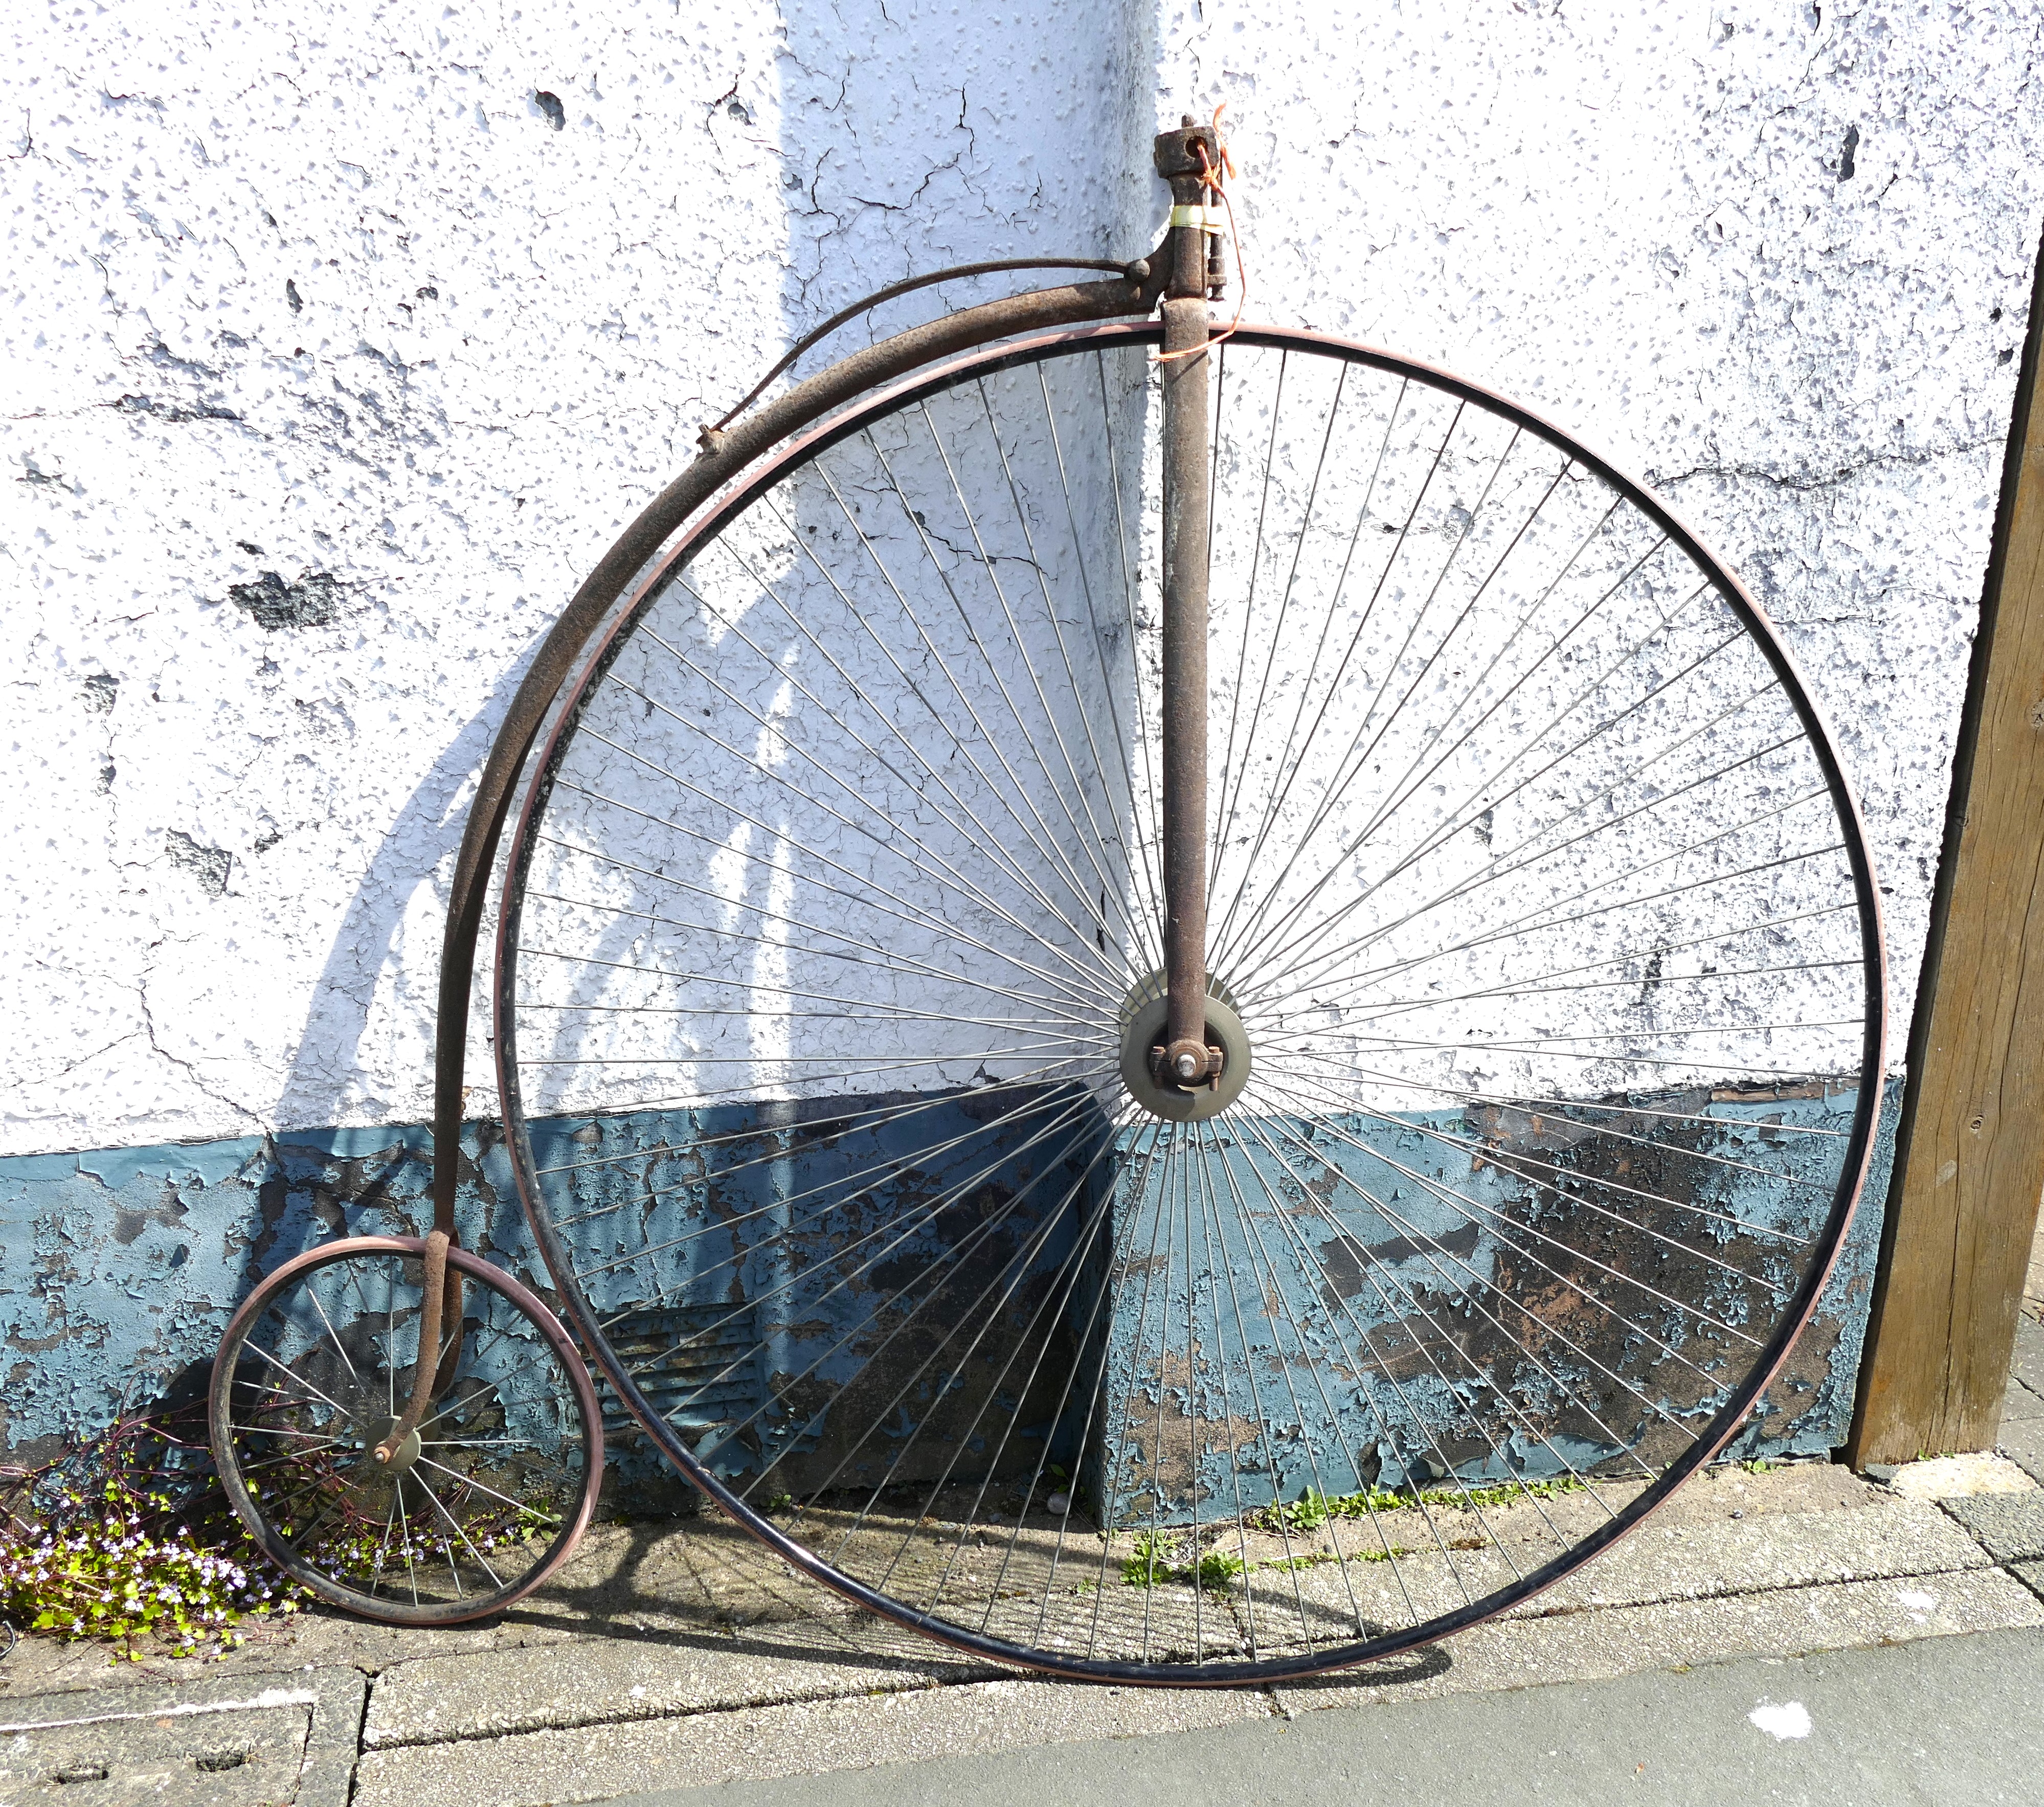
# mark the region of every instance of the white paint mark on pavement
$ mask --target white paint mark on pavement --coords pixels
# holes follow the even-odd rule
[[[1792,1701],[1778,1704],[1763,1701],[1748,1714],[1749,1721],[1779,1741],[1808,1737],[1812,1729],[1812,1718],[1802,1702]]]
[[[273,1709],[292,1705],[317,1704],[317,1695],[311,1690],[301,1689],[268,1689],[250,1698],[204,1702],[179,1702],[159,1708],[134,1711],[117,1711],[58,1720],[0,1725],[0,1735],[29,1733],[111,1722]]]

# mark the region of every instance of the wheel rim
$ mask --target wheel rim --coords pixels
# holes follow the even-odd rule
[[[1091,328],[980,355],[849,411],[778,457],[668,554],[587,664],[547,746],[511,847],[496,981],[500,1083],[518,1184],[567,1308],[654,1440],[740,1522],[818,1579],[949,1642],[1064,1673],[1184,1683],[1310,1672],[1423,1643],[1523,1599],[1620,1535],[1736,1430],[1816,1298],[1862,1178],[1878,1103],[1884,1016],[1877,905],[1856,810],[1815,709],[1758,608],[1662,505],[1537,418],[1440,371],[1310,335],[1243,332],[1216,355],[1211,967],[1250,1044],[1247,1088],[1210,1120],[1163,1122],[1120,1080],[1127,999],[1156,964],[1154,327]]]
[[[327,1601],[364,1616],[404,1624],[455,1623],[499,1611],[537,1586],[567,1557],[589,1521],[602,1466],[601,1427],[590,1379],[556,1320],[528,1290],[490,1264],[455,1249],[448,1262],[463,1283],[459,1345],[444,1333],[442,1367],[430,1406],[386,1467],[373,1452],[405,1406],[417,1361],[423,1245],[413,1238],[361,1237],[307,1252],[271,1275],[236,1314],[216,1363],[211,1399],[213,1445],[230,1503],[286,1572]]]

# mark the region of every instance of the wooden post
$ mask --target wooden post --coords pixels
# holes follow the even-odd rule
[[[1908,1045],[1907,1079],[1879,1270],[1847,1454],[1854,1467],[1992,1447],[1996,1435],[2028,1253],[2044,1188],[2044,407],[2038,397],[2040,345],[2044,345],[2044,261],[2038,265],[1996,525],[1961,728],[1930,930]]]

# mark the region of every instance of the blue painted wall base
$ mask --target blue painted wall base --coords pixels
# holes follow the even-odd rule
[[[1351,1123],[1314,1146],[1353,1180],[1342,1236],[1308,1215],[1252,1214],[1189,1299],[1184,1279],[1188,1242],[1229,1215],[1166,1207],[1155,1184],[1123,1184],[1113,1199],[1116,1261],[1170,1236],[1178,1253],[1143,1305],[1141,1287],[1124,1287],[1114,1322],[1097,1332],[1107,1257],[1090,1261],[1070,1299],[1054,1302],[1101,1378],[1082,1420],[1022,1410],[1028,1436],[1060,1437],[1068,1460],[1084,1456],[1097,1496],[1132,1501],[1134,1465],[1162,1415],[1166,1429],[1218,1418],[1254,1422],[1270,1494],[1424,1477],[1427,1335],[1452,1334],[1473,1351],[1485,1341],[1478,1283],[1527,1286],[1531,1268],[1500,1277],[1542,1208],[1538,1176],[1595,1152],[1520,1124],[1466,1121],[1459,1115],[1397,1131]],[[429,1222],[430,1138],[423,1126],[317,1131],[137,1149],[0,1159],[0,1337],[6,1351],[0,1439],[13,1461],[32,1459],[167,1395],[199,1390],[229,1313],[264,1273],[309,1245],[344,1233],[421,1233]],[[1891,1083],[1867,1195],[1811,1327],[1733,1452],[1739,1456],[1822,1454],[1844,1440],[1869,1307],[1900,1082]],[[546,1276],[524,1228],[498,1130],[486,1122],[465,1132],[461,1205],[463,1241],[544,1295]],[[1851,1101],[1720,1106],[1722,1149],[1780,1175],[1711,1195],[1747,1224],[1793,1223],[1794,1140],[1765,1119],[1814,1110],[1829,1122]],[[1169,1308],[1216,1322],[1214,1349],[1262,1361],[1258,1396],[1221,1397],[1201,1375],[1158,1375],[1133,1355],[1155,1331],[1125,1319]],[[790,1491],[869,1456],[832,1440],[817,1413],[788,1398],[726,1460],[736,1475],[786,1449]],[[1342,1402],[1291,1408],[1301,1352],[1342,1331],[1354,1345],[1366,1326],[1399,1380],[1350,1387]],[[689,1125],[662,1118],[559,1129],[640,1146],[684,1145]],[[1454,1466],[1467,1475],[1544,1471],[1539,1437],[1506,1449],[1460,1452]],[[774,1187],[800,1191],[845,1153],[793,1136]],[[1099,1190],[1083,1208],[1046,1231],[1030,1262],[1049,1272],[1108,1196]],[[648,1451],[617,1449],[623,1477],[651,1499],[680,1502]],[[1644,1367],[1684,1422],[1709,1404],[1666,1360]],[[1258,1314],[1245,1294],[1239,1326],[1227,1286],[1277,1276],[1282,1309]],[[1550,1443],[1594,1460],[1606,1441],[1593,1428],[1554,1423]],[[1185,1487],[1211,1487],[1220,1456],[1186,1441]],[[824,1335],[813,1297],[782,1314],[786,1337]],[[1281,1184],[1283,1161],[1262,1145],[1236,1147],[1233,1157]],[[1443,1203],[1422,1179],[1483,1203],[1477,1225]],[[1428,1260],[1412,1251],[1414,1235],[1437,1238],[1452,1254]],[[1019,1168],[991,1176],[1012,1193],[1035,1183]],[[759,1398],[776,1391],[765,1372],[748,1383]],[[1191,1416],[1184,1403],[1197,1387],[1209,1387]],[[862,1233],[848,1217],[829,1236]]]
[[[1300,1122],[1216,1121],[1206,1172],[1196,1178],[1140,1158],[1145,1132],[1132,1132],[1112,1249],[1095,1291],[1113,1301],[1096,1425],[1084,1448],[1084,1491],[1115,1525],[1186,1524],[1323,1493],[1624,1471],[1671,1461],[1719,1411],[1754,1355],[1742,1326],[1768,1319],[1801,1274],[1801,1248],[1825,1223],[1856,1093],[1813,1088],[1634,1100],[1628,1111],[1538,1116],[1491,1108]],[[1739,1456],[1823,1454],[1845,1439],[1877,1253],[1892,1140],[1884,1128],[1865,1195],[1814,1318],[1732,1452]]]

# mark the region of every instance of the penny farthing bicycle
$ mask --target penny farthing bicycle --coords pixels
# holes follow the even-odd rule
[[[371,1250],[401,1302],[349,1346],[310,1315],[223,1360],[215,1419],[231,1474],[243,1448],[303,1488],[336,1462],[290,1444],[357,1423],[352,1548],[405,1550],[402,1599],[379,1581],[375,1610],[448,1612],[467,1556],[429,1501],[393,1509],[464,1380],[520,1471],[483,1482],[551,1528],[586,1517],[600,1458],[594,1406],[538,1301],[503,1291],[505,1356],[433,1264],[502,1287],[444,1240],[451,1229],[467,1005],[486,888],[501,853],[494,1035],[508,1153],[563,1311],[640,1427],[720,1510],[809,1576],[952,1646],[1072,1677],[1205,1684],[1304,1675],[1424,1644],[1526,1600],[1631,1527],[1740,1429],[1817,1298],[1865,1172],[1883,1065],[1883,957],[1865,840],[1834,747],[1785,650],[1749,596],[1664,505],[1537,415],[1432,366],[1317,333],[1216,323],[1225,247],[1220,140],[1191,120],[1156,142],[1176,205],[1158,253],[1099,279],[970,308],[877,344],[722,424],[577,592],[521,686],[482,777],[459,857],[441,976],[436,1184],[441,1238]],[[240,1481],[236,1502],[279,1547],[302,1533]],[[488,1596],[493,1607],[541,1575],[559,1542],[544,1552]],[[364,1410],[336,1400],[352,1352]]]

